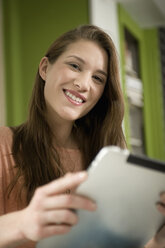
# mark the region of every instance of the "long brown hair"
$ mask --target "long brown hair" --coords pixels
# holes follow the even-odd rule
[[[105,50],[108,56],[108,76],[105,88],[102,96],[93,109],[85,116],[75,121],[76,127],[73,131],[79,141],[81,151],[84,158],[84,168],[87,168],[100,149],[105,146],[114,145],[124,148],[125,146],[125,140],[122,129],[122,123],[124,112],[124,104],[119,79],[118,60],[113,42],[112,41],[108,34],[96,26],[90,25],[83,25],[64,34],[57,39],[50,47],[45,55],[48,59],[50,63],[54,63],[57,59],[66,49],[68,45],[81,39],[92,41],[96,43]],[[44,81],[37,72],[36,78],[30,105],[28,118],[26,122],[19,126],[12,128],[13,132],[13,145],[12,150],[16,165],[17,171],[16,175],[9,188],[10,193],[20,176],[24,177],[24,186],[27,191],[27,202],[29,202],[36,188],[41,185],[45,184],[65,174],[60,163],[60,159],[58,154],[52,143],[52,133],[45,116],[46,110],[46,106],[44,96]]]

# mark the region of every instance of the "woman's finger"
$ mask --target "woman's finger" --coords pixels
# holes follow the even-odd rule
[[[159,212],[165,216],[165,204],[162,202],[157,202],[156,206]]]
[[[45,238],[49,237],[53,235],[58,235],[67,233],[71,230],[72,226],[71,225],[61,224],[62,225],[50,224],[52,225],[47,225],[44,227],[40,228],[37,232],[32,232],[34,231],[31,232],[28,238],[33,241],[38,241]]]
[[[59,209],[63,208],[78,209],[82,209],[92,211],[96,210],[96,203],[95,203],[90,199],[89,199],[86,197],[81,196],[74,194],[68,194],[70,195],[64,194],[60,194],[62,195],[50,196],[52,197],[47,197],[47,200],[43,202],[43,209],[48,210]]]
[[[67,233],[71,230],[72,226],[68,225],[49,225],[44,228],[42,230],[37,237],[36,236],[33,240],[37,241],[41,239],[49,237],[54,235],[58,235]]]
[[[165,192],[161,192],[160,195],[160,201],[165,204]]]
[[[165,246],[165,226],[162,226],[162,227],[159,232],[154,236],[156,237],[154,237],[157,243],[157,244],[161,245],[158,247],[165,247],[164,244]]]
[[[51,195],[60,194],[65,192],[69,189],[73,189],[83,182],[87,179],[87,172],[83,171],[84,172],[72,173],[74,174],[69,173],[69,174],[59,179],[53,181],[39,188],[42,189],[43,193],[47,195]]]
[[[160,195],[160,202],[159,200],[156,204],[156,206],[159,212],[165,216],[165,192],[161,192]]]
[[[47,225],[53,224],[58,225],[66,224],[69,225],[73,225],[77,224],[78,220],[78,216],[71,210],[65,209],[61,209],[59,210],[55,210],[47,211],[42,218],[42,223],[40,224]]]

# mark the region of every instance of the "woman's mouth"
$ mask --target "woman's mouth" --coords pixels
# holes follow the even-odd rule
[[[74,104],[79,105],[83,104],[85,102],[85,98],[84,100],[83,97],[80,96],[79,98],[78,94],[73,92],[74,91],[66,90],[67,89],[63,90],[65,95],[70,102]]]

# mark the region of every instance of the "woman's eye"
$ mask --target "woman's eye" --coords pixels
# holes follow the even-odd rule
[[[80,70],[80,69],[79,65],[78,65],[74,63],[70,63],[70,65],[73,69]]]
[[[94,75],[96,76],[93,76],[94,79],[100,83],[104,83],[104,81],[101,77]]]

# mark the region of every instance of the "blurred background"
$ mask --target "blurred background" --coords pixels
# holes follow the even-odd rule
[[[14,126],[19,124],[26,120],[28,104],[32,89],[37,69],[41,58],[45,53],[49,45],[61,34],[66,31],[79,25],[89,23],[97,25],[104,29],[112,38],[116,46],[119,57],[122,87],[125,100],[125,115],[123,126],[129,148],[133,153],[138,154],[146,155],[153,158],[165,161],[165,0],[69,0],[0,0],[0,125]]]

